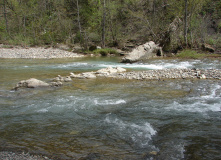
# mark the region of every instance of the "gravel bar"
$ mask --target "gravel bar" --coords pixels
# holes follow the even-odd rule
[[[4,151],[0,152],[0,160],[50,160],[48,157],[36,155],[31,155],[28,153],[16,153]]]
[[[209,69],[205,70],[199,69],[164,69],[162,70],[157,70],[139,71],[135,71],[122,73],[118,73],[112,74],[107,77],[110,77],[120,79],[126,79],[145,80],[154,80],[173,79],[214,79],[221,80],[221,70],[219,69]]]
[[[72,58],[83,57],[83,55],[67,51],[55,48],[45,48],[41,47],[31,48],[25,48],[16,47],[12,48],[0,48],[0,58],[15,58],[32,59],[47,59],[64,58]]]

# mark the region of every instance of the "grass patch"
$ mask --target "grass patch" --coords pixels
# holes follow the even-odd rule
[[[119,53],[114,49],[109,48],[106,48],[102,49],[97,49],[93,51],[88,51],[85,53],[89,54],[87,53],[98,55],[104,56],[113,55],[118,55]]]
[[[177,57],[182,58],[194,59],[198,59],[203,58],[208,56],[204,53],[198,53],[194,50],[186,49],[188,50],[184,50],[180,52],[177,56]]]

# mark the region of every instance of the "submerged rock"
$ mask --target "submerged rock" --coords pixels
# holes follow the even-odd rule
[[[152,41],[151,41],[149,42],[148,42],[144,44],[139,46],[132,50],[133,51],[129,53],[124,57],[123,57],[121,62],[124,63],[131,63],[146,59],[147,59],[159,56],[163,56],[162,48],[160,47]]]

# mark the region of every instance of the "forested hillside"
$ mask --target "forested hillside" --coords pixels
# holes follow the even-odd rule
[[[45,45],[54,45],[58,43],[66,44],[72,46],[79,43],[85,49],[92,45],[99,45],[103,47],[116,47],[123,48],[146,42],[151,40],[160,44],[165,52],[174,52],[183,47],[199,48],[203,42],[212,45],[216,48],[220,49],[221,45],[221,0],[0,0],[1,15],[0,20],[0,43],[26,46]]]

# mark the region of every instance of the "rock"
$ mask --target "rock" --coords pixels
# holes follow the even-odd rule
[[[70,75],[71,78],[75,78],[77,76],[75,74],[71,72]]]
[[[125,69],[121,67],[116,67],[118,73],[125,72],[126,72],[126,69]]]
[[[149,42],[148,42],[144,44],[139,46],[132,50],[133,51],[129,53],[124,57],[123,57],[121,62],[124,63],[131,63],[146,59],[147,59],[159,56],[163,56],[162,48],[160,47],[152,41],[151,41]]]
[[[148,153],[151,155],[157,155],[157,152],[156,151],[152,151]]]
[[[88,79],[92,79],[96,78],[96,75],[92,72],[87,72],[82,74],[83,76],[84,77]]]
[[[127,71],[126,70],[126,69],[119,67],[114,68],[112,67],[106,67],[108,68],[104,68],[97,71],[96,74],[107,75],[108,75],[115,73],[119,73]]]
[[[215,52],[215,49],[211,46],[207,44],[203,43],[205,44],[202,44],[202,46],[203,50],[211,52]]]
[[[61,82],[52,82],[51,81],[50,86],[54,87],[52,86],[57,87],[62,86],[64,84]]]
[[[72,81],[71,76],[69,76],[63,77],[59,75],[52,80],[55,82],[71,82]]]
[[[46,87],[51,86],[49,84],[43,81],[33,78],[27,80],[23,80],[18,83],[17,84],[15,88],[16,89],[24,87],[25,88],[31,88],[42,87]]]
[[[206,77],[203,73],[200,78],[201,79],[206,79]]]
[[[198,71],[196,73],[197,78],[200,78],[201,73],[202,72]]]
[[[118,71],[116,70],[111,67],[108,67],[106,68],[101,69],[96,72],[98,74],[108,74],[108,75],[112,73],[116,73]]]
[[[70,73],[70,77],[74,78],[85,79],[92,79],[96,78],[96,74],[95,76],[94,72],[86,72],[84,73],[78,74]]]
[[[53,81],[58,82],[64,82],[64,77],[63,77],[59,75],[53,79]]]
[[[72,80],[70,76],[68,76],[62,79],[64,79],[64,82],[71,82]]]
[[[56,47],[62,50],[66,50],[66,51],[70,50],[70,47],[68,45],[62,44],[57,43],[55,47]]]

